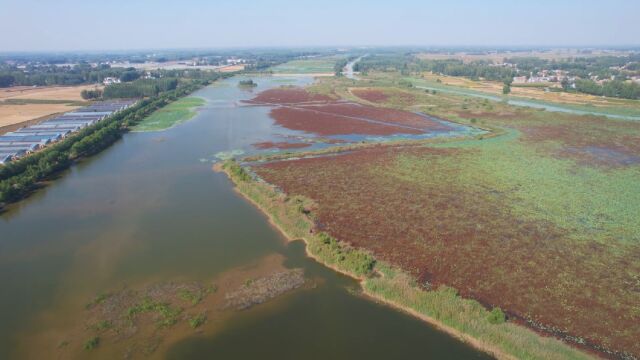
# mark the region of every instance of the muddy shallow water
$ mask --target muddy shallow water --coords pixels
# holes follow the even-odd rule
[[[250,275],[241,272],[268,259],[280,259],[266,270],[301,268],[314,285],[294,289],[267,302],[242,311],[218,312],[214,296],[209,309],[205,300],[202,305],[209,315],[207,323],[195,330],[182,322],[155,334],[151,342],[134,346],[146,346],[153,358],[200,358],[217,356],[223,358],[276,357],[283,358],[388,358],[392,356],[431,358],[483,358],[487,356],[411,317],[360,297],[354,281],[331,271],[305,257],[301,242],[287,243],[260,212],[233,191],[233,187],[224,174],[211,172],[211,163],[224,157],[261,151],[250,144],[306,138],[310,135],[275,126],[267,108],[241,106],[240,101],[252,98],[257,91],[281,85],[281,79],[257,78],[258,87],[250,92],[237,87],[237,77],[198,91],[195,95],[208,100],[194,119],[164,132],[131,133],[106,151],[72,168],[46,188],[0,215],[0,358],[136,358],[142,356],[128,351],[134,341],[102,341],[94,350],[84,350],[82,344],[96,332],[90,327],[83,327],[87,318],[86,305],[99,294],[125,288],[140,289],[159,283],[207,283],[230,276],[237,282]],[[310,82],[311,78],[291,78],[288,83],[302,85]]]

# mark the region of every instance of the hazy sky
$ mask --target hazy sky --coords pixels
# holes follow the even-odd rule
[[[374,45],[558,45],[640,45],[640,0],[458,0],[418,1],[402,0],[370,1],[326,0],[319,1],[285,0],[268,1],[194,0],[169,1],[161,0],[0,0],[0,52],[22,50],[76,50],[277,46]]]

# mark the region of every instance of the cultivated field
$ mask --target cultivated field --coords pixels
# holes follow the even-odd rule
[[[55,114],[71,111],[83,105],[83,100],[80,95],[82,90],[96,88],[95,84],[78,86],[26,87],[13,87],[4,89],[0,89],[0,133],[11,131],[23,126]]]
[[[275,66],[270,69],[275,74],[303,74],[326,75],[334,75],[334,68],[335,64],[338,59],[337,57],[327,57],[325,58],[320,58],[290,61],[286,63]]]
[[[95,88],[102,88],[102,86],[90,85],[81,85],[77,86],[58,86],[36,87],[29,87],[23,86],[0,89],[0,100],[13,99],[36,100],[73,101],[83,101],[80,95],[82,90],[91,90]]]
[[[224,73],[240,71],[244,70],[245,66],[246,65],[230,65],[228,66],[224,66],[217,69],[217,71]]]
[[[424,289],[434,289],[440,285],[452,286],[464,296],[476,299],[489,308],[496,306],[506,309],[512,320],[589,348],[614,352],[618,358],[627,355],[640,356],[640,254],[640,189],[640,122],[556,113],[511,106],[480,99],[397,86],[393,79],[386,77],[364,80],[360,89],[345,79],[327,79],[309,89],[317,96],[327,95],[334,104],[312,105],[341,107],[335,96],[392,109],[421,111],[464,124],[479,127],[491,132],[474,138],[438,140],[353,148],[344,153],[262,164],[251,167],[259,176],[288,194],[308,197],[318,204],[313,213],[316,230],[324,231],[342,241],[370,251],[379,259],[400,267],[412,275]],[[313,123],[318,129],[305,129],[319,134],[335,125],[300,112],[294,118]],[[284,106],[272,112],[276,121],[283,116],[277,110],[290,108]]]

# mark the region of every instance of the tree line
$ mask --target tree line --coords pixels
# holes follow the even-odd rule
[[[500,66],[496,66],[487,61],[480,60],[466,63],[457,59],[433,60],[422,60],[410,53],[402,54],[394,54],[379,54],[362,59],[354,66],[354,70],[365,73],[370,70],[385,71],[399,71],[406,76],[426,71],[441,75],[466,77],[472,79],[483,79],[504,82],[503,94],[510,93],[512,80],[515,75],[535,73],[542,70],[564,70],[568,76],[574,76],[578,78],[575,83],[575,89],[571,89],[569,82],[565,79],[561,85],[565,91],[575,91],[594,95],[630,99],[640,99],[640,84],[625,80],[640,74],[640,54],[634,54],[627,56],[609,56],[578,58],[559,60],[550,60],[534,57],[504,58],[505,63],[515,64],[517,68]],[[592,77],[606,81],[600,84],[590,79]]]
[[[79,64],[72,66],[40,65],[28,65],[24,69],[0,63],[0,87],[23,86],[71,85],[102,83],[106,77],[116,78],[125,83],[135,82],[145,75],[145,71],[128,68],[112,67],[107,64],[101,64],[94,67],[88,64]],[[200,79],[212,79],[211,71],[203,71],[199,69],[186,69],[184,70],[156,70],[146,71],[152,79],[173,78]]]
[[[181,84],[176,88],[142,100],[133,106],[91,126],[87,127],[72,135],[46,148],[0,167],[0,203],[15,202],[25,197],[38,188],[39,184],[56,173],[71,166],[75,159],[96,154],[109,146],[119,139],[130,128],[158,109],[210,83],[212,79],[205,80],[191,80]],[[230,76],[227,74],[218,74],[216,78]]]
[[[632,82],[625,82],[618,80],[614,80],[606,81],[601,84],[599,84],[594,81],[587,79],[577,79],[575,83],[575,89],[576,91],[593,95],[631,99],[640,99],[640,85]]]
[[[354,65],[354,70],[365,73],[370,70],[387,71],[399,71],[404,75],[408,75],[427,71],[443,75],[454,76],[462,76],[474,79],[482,78],[497,81],[504,81],[513,77],[515,73],[514,69],[494,66],[485,61],[478,61],[467,63],[457,59],[435,60],[423,60],[418,58],[412,54],[380,54],[382,55],[367,56]]]
[[[120,78],[122,74],[132,70],[123,68],[112,68],[108,65],[104,64],[93,67],[88,64],[80,64],[72,66],[40,65],[36,66],[32,65],[27,66],[23,69],[4,64],[0,66],[0,87],[22,86],[71,85],[76,85],[94,83],[101,83],[107,77],[111,77]]]
[[[102,97],[106,99],[125,98],[136,98],[154,96],[160,93],[173,90],[178,86],[178,79],[174,78],[163,78],[159,79],[139,79],[129,83],[119,83],[106,86],[103,91]]]

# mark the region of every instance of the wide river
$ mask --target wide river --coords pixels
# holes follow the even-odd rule
[[[156,281],[206,281],[228,271],[276,255],[283,257],[285,267],[304,268],[306,277],[314,279],[315,287],[300,290],[233,315],[213,333],[197,332],[169,345],[159,347],[152,356],[159,358],[184,359],[188,358],[369,359],[411,358],[434,359],[484,359],[488,356],[416,319],[357,295],[357,282],[337,274],[304,256],[304,245],[299,242],[288,243],[269,223],[264,215],[236,193],[226,175],[211,171],[212,163],[221,152],[251,152],[252,143],[277,139],[294,133],[274,125],[267,108],[240,106],[239,100],[251,98],[255,92],[284,84],[307,84],[311,78],[257,78],[260,87],[249,91],[237,87],[238,78],[231,78],[194,93],[207,101],[192,120],[163,132],[129,133],[120,141],[100,154],[73,167],[44,189],[0,215],[0,359],[39,358],[59,358],[54,346],[42,345],[42,339],[65,340],[64,329],[81,319],[85,304],[98,294],[125,286],[134,287]],[[79,358],[110,358],[112,353],[101,347],[79,354]]]

